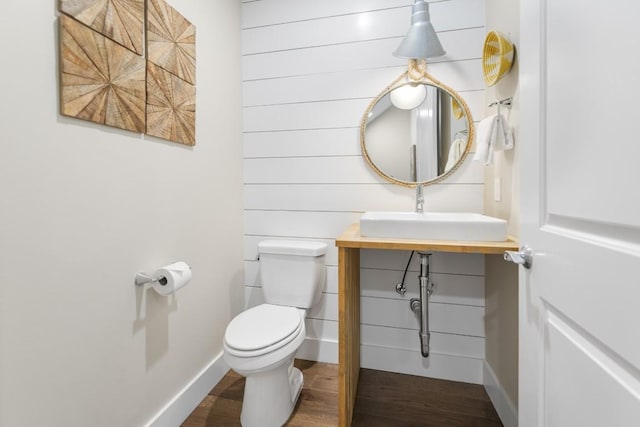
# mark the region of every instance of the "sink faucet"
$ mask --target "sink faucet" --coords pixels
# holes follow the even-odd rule
[[[415,212],[418,213],[423,213],[424,211],[424,202],[423,187],[420,183],[416,184],[416,193]]]

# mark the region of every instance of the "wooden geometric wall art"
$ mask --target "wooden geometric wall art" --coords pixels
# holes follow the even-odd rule
[[[194,86],[148,61],[147,66],[147,107],[146,134],[187,145],[195,145],[195,112],[196,91]]]
[[[191,23],[163,0],[148,0],[147,7],[147,59],[157,65],[192,84],[195,84],[196,57],[195,52],[195,26]]]
[[[141,55],[143,51],[144,9],[144,0],[60,0],[60,11],[72,17],[119,44]]]
[[[188,145],[195,145],[195,82],[196,70],[195,47],[195,26],[163,0],[59,0],[60,11],[69,16],[60,15],[60,37],[61,113],[64,115],[154,136]],[[144,48],[145,24],[147,46]]]
[[[69,17],[60,16],[61,95],[61,111],[65,115],[141,133],[145,131],[145,63],[144,58],[117,44]]]

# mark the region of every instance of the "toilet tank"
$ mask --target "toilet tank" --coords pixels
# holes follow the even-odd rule
[[[318,302],[326,281],[326,271],[325,256],[327,249],[327,244],[322,242],[295,240],[265,240],[258,243],[258,250],[260,262],[260,274],[263,292],[266,303],[307,309]]]

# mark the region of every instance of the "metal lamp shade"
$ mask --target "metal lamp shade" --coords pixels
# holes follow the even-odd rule
[[[446,53],[441,44],[430,21],[430,17],[428,3],[423,0],[416,0],[412,8],[411,27],[399,46],[393,54],[394,56],[404,58],[426,59],[441,56]]]

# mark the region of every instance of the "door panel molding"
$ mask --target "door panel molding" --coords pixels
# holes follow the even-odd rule
[[[633,226],[618,224],[612,224],[553,214],[549,214],[545,223],[541,228],[541,231],[576,240],[631,255],[640,257],[640,230]]]
[[[551,426],[580,425],[629,425],[640,418],[640,370],[618,356],[605,345],[549,304],[545,302],[544,354],[544,381],[542,405],[545,421],[544,425]],[[610,418],[612,413],[618,414],[616,421]],[[548,390],[553,390],[553,398],[549,398]]]

